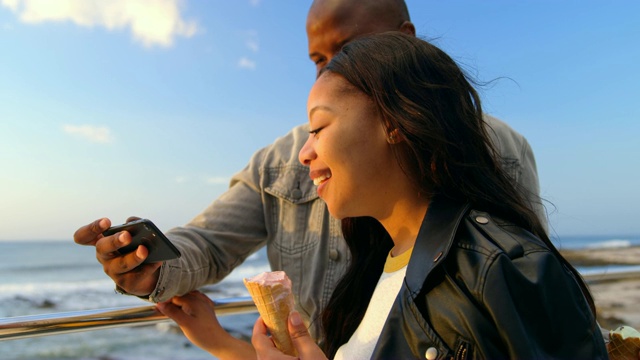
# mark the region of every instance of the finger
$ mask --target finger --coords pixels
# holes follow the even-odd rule
[[[158,262],[143,264],[148,255],[148,249],[141,245],[134,251],[123,255],[118,252],[118,249],[131,243],[131,237],[128,232],[124,231],[114,235],[105,237],[99,240],[96,244],[96,257],[103,266],[105,272],[117,282],[122,287],[126,289],[126,283],[121,283],[125,279],[116,279],[117,275],[133,272],[132,277],[140,279],[146,276],[151,276],[156,270],[162,266],[162,262]]]
[[[304,341],[311,338],[309,333],[299,313],[294,310],[289,314],[288,323],[288,328],[291,339],[296,343],[296,340],[300,341]]]
[[[156,304],[156,308],[163,314],[175,321],[179,325],[186,323],[190,317],[189,315],[185,313],[181,307],[177,306],[171,300],[166,302]]]
[[[210,312],[215,314],[215,305],[213,301],[206,295],[200,291],[196,290],[193,290],[182,297],[189,297],[189,301],[198,302],[202,308],[210,311]]]
[[[117,251],[121,248],[126,246],[130,244],[132,240],[130,233],[126,231],[122,231],[115,234],[101,238],[95,243],[96,249],[96,255],[101,258],[108,259],[123,255]]]
[[[265,323],[260,316],[256,321],[254,325],[251,342],[257,354],[258,359],[296,359],[296,358],[285,354],[276,347],[271,337],[267,336],[267,329]]]
[[[148,257],[149,253],[148,249],[144,245],[139,245],[136,250],[125,254],[120,253],[120,249],[124,248],[130,244],[132,240],[130,233],[126,231],[123,231],[116,234],[102,238],[96,242],[96,255],[99,261],[104,264],[106,262],[113,259],[117,259],[117,266],[123,270],[119,272],[128,271],[140,265]]]
[[[120,257],[103,263],[104,272],[115,281],[117,285],[134,295],[148,295],[156,286],[159,275],[159,269],[162,263],[156,263],[142,264],[137,266],[133,265],[128,265],[127,257]]]
[[[254,324],[251,342],[256,350],[257,351],[262,352],[266,351],[271,348],[276,348],[272,340],[267,334],[267,329],[265,324],[262,318],[258,316],[258,318]]]
[[[149,255],[149,251],[146,246],[142,245],[139,245],[135,252],[133,252],[138,260],[144,261],[148,256]],[[161,265],[163,263],[161,262],[155,262],[155,264],[157,264]]]
[[[177,296],[173,297],[170,301],[177,306],[182,307],[187,305],[195,300],[195,292],[197,291],[193,291],[181,296]]]
[[[294,346],[296,349],[300,358],[307,358],[312,359],[325,358],[325,355],[319,347],[311,337],[306,326],[298,312],[294,310],[289,315],[288,328],[290,336]]]
[[[87,225],[80,227],[74,234],[74,240],[77,244],[86,245],[95,245],[96,241],[102,237],[102,232],[108,229],[111,225],[110,219],[106,218],[101,218]]]
[[[131,216],[126,219],[126,223],[138,220],[142,219],[141,218],[136,216]]]

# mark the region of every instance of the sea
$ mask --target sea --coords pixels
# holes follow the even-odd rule
[[[136,297],[117,294],[112,281],[95,258],[95,247],[77,245],[72,241],[22,241],[0,241],[0,323],[18,316],[54,314],[77,311],[95,310],[128,306],[147,306],[151,304]],[[171,320],[158,324],[104,329],[20,339],[0,341],[0,359],[94,359],[98,360],[135,359],[214,359],[209,354],[190,343]],[[204,287],[202,291],[213,299],[224,299],[250,296],[241,280],[269,270],[265,249],[249,257],[222,282]],[[220,323],[235,336],[249,338],[258,314],[249,314],[220,316]]]
[[[0,241],[0,322],[19,316],[53,314],[77,311],[94,310],[126,306],[145,306],[150,304],[136,297],[122,295],[115,292],[113,283],[104,273],[101,265],[96,261],[94,247],[77,245],[72,241],[22,241]],[[210,355],[190,343],[173,323],[169,320],[158,324],[94,330],[21,339],[0,341],[0,359],[93,359],[97,360],[158,359],[213,359]],[[249,296],[242,282],[242,278],[251,277],[269,269],[264,249],[251,256],[220,283],[200,289],[213,299],[222,299]],[[553,240],[558,248],[581,249],[640,246],[640,236],[567,236]],[[221,325],[238,337],[249,338],[257,314],[220,316]],[[594,269],[579,268],[580,272]],[[607,266],[597,270],[608,270]]]

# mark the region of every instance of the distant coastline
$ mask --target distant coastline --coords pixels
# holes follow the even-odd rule
[[[587,247],[579,249],[560,249],[561,254],[573,265],[579,267],[599,266],[610,265],[640,265],[640,245],[626,245],[628,246],[594,247]]]
[[[603,281],[595,281],[589,284],[590,289],[594,298],[597,310],[599,324],[606,329],[614,329],[624,324],[640,330],[640,309],[637,304],[640,303],[640,277]],[[572,265],[583,269],[596,268],[612,270],[623,265],[640,265],[640,246],[635,246],[601,247],[588,247],[581,249],[560,249],[561,253]]]

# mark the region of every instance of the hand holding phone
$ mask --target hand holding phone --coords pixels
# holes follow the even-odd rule
[[[148,256],[143,263],[149,263],[163,261],[178,258],[181,256],[180,252],[158,228],[149,219],[140,219],[123,224],[114,226],[103,232],[103,236],[109,236],[122,231],[128,231],[132,237],[132,241],[129,245],[122,247],[117,251],[121,254],[126,254],[137,249],[139,245],[143,245],[147,248],[149,252]]]

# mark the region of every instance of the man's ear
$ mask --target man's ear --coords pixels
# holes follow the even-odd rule
[[[416,35],[415,26],[409,21],[404,21],[401,25],[399,29],[398,28],[399,31],[409,35],[415,36]]]

